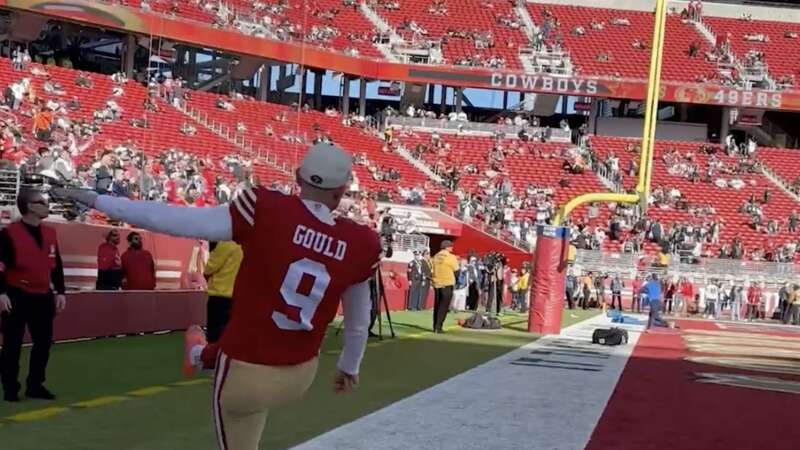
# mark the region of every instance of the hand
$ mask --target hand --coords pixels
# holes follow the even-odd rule
[[[57,187],[51,189],[50,192],[55,199],[62,200],[66,199],[74,201],[93,208],[98,195],[95,191],[85,189],[69,188],[63,188]]]
[[[65,295],[61,294],[59,294],[55,296],[55,300],[56,314],[63,312],[66,306],[66,300]]]
[[[0,312],[10,312],[12,308],[12,305],[9,297],[5,294],[0,294]]]
[[[334,379],[334,389],[335,393],[340,394],[347,393],[355,389],[355,388],[359,383],[359,378],[357,374],[353,375],[349,374],[337,369],[337,372]]]

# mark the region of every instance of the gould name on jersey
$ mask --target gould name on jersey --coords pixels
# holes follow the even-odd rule
[[[304,225],[297,225],[293,237],[293,243],[328,257],[341,261],[344,259],[347,248],[347,243],[341,240],[337,240],[334,244],[334,239],[326,234],[311,229]]]

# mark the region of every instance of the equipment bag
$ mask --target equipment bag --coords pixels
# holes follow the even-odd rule
[[[595,329],[592,336],[592,343],[595,344],[614,346],[622,344],[627,344],[628,340],[628,334],[626,330],[618,328],[612,328],[608,329]]]
[[[502,326],[501,322],[495,317],[486,314],[476,313],[469,318],[465,320],[462,326],[465,328],[478,329],[500,329]]]

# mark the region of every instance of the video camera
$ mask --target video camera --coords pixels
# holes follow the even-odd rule
[[[507,258],[502,254],[496,251],[488,252],[484,257],[483,263],[487,271],[493,271],[497,267],[503,265],[507,265]]]

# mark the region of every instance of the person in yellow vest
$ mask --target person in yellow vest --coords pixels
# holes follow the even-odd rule
[[[576,246],[571,243],[570,243],[568,247],[567,256],[567,263],[571,265],[572,263],[573,265],[576,259],[577,251],[577,250]]]
[[[528,297],[530,285],[530,267],[526,262],[522,267],[519,277],[517,281],[516,292],[518,297],[517,304],[520,312],[526,312],[528,307]]]
[[[443,333],[443,325],[451,303],[456,277],[456,273],[459,269],[458,259],[451,253],[452,241],[446,240],[441,243],[441,249],[432,259],[432,282],[434,289],[434,296],[435,300],[433,312],[433,329],[434,333]]]
[[[660,250],[657,257],[657,261],[656,266],[659,267],[668,267],[670,263],[670,255],[662,250]]]
[[[212,343],[218,341],[222,334],[230,316],[232,295],[237,274],[243,258],[243,253],[241,247],[233,241],[209,242],[211,252],[204,273],[207,280],[207,291],[208,295],[207,308],[207,342]]]

